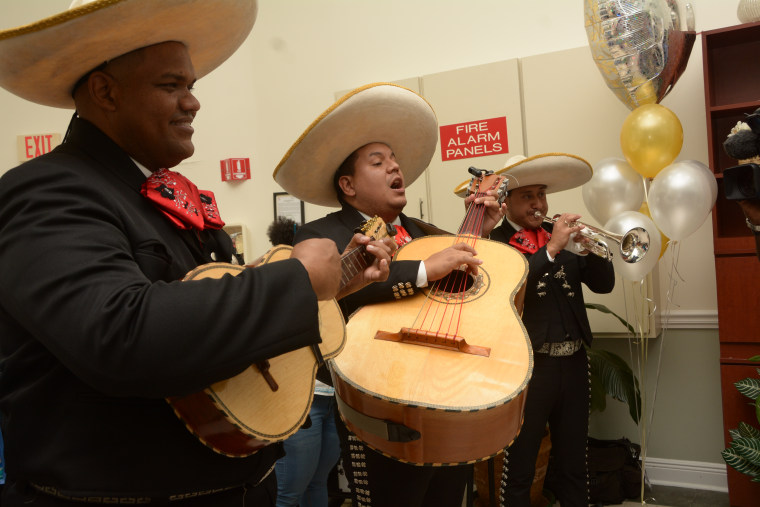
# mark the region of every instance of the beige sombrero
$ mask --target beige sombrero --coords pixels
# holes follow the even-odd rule
[[[287,192],[304,201],[317,205],[340,207],[333,185],[333,177],[342,162],[356,149],[373,142],[382,142],[391,147],[394,152],[407,186],[417,179],[427,167],[435,151],[438,137],[438,128],[436,116],[430,104],[418,94],[404,87],[389,83],[373,83],[356,89],[345,95],[318,117],[293,144],[274,171],[273,177]]]
[[[198,78],[207,74],[227,59],[245,40],[254,24],[257,12],[257,0],[74,0],[68,10],[34,23],[0,32],[0,86],[12,93],[33,102],[54,107],[73,108],[72,88],[81,77],[102,63],[139,48],[168,41],[182,42],[187,46]]]
[[[531,185],[546,185],[546,194],[571,189],[582,185],[591,179],[593,172],[591,165],[584,159],[574,155],[562,153],[546,153],[528,157],[518,155],[508,158],[505,168],[495,171],[497,175],[502,173],[508,177],[508,190]],[[454,193],[461,197],[465,197],[471,180],[467,180],[454,188]]]

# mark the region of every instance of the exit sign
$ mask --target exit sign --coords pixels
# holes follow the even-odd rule
[[[21,162],[27,161],[49,152],[61,143],[61,134],[38,134],[34,135],[17,136],[17,150],[18,160]]]

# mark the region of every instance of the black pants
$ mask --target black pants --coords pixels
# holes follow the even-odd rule
[[[275,507],[277,488],[275,473],[273,472],[257,486],[241,487],[214,494],[206,495],[191,499],[179,501],[163,501],[159,500],[151,501],[148,505],[156,505],[174,507]],[[7,483],[3,489],[2,503],[3,507],[29,506],[38,507],[81,507],[89,505],[106,505],[64,499],[42,493],[31,486],[14,483]]]
[[[461,507],[463,500],[465,488],[472,469],[471,465],[434,467],[409,465],[387,457],[373,450],[367,446],[348,430],[343,422],[339,419],[337,427],[341,442],[343,465],[351,491],[353,507]]]
[[[586,464],[590,388],[588,372],[588,360],[584,347],[571,356],[553,357],[543,354],[535,354],[533,377],[529,384],[522,428],[514,443],[505,452],[504,471],[503,506],[508,507],[530,507],[530,490],[535,473],[535,465],[538,452],[548,422],[551,436],[551,487],[562,507],[588,507],[587,471]]]

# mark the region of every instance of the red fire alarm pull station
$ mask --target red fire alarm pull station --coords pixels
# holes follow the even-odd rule
[[[251,179],[250,172],[250,163],[249,158],[228,158],[230,159],[220,160],[222,181],[239,181]]]

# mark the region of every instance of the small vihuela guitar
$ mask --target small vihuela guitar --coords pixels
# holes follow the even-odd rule
[[[304,423],[311,407],[317,369],[323,360],[336,357],[344,347],[346,338],[345,325],[340,308],[335,300],[319,301],[319,324],[322,341],[319,345],[301,348],[253,365],[234,377],[218,382],[199,392],[187,396],[167,398],[175,412],[195,436],[212,449],[224,455],[242,457],[250,455],[268,444],[286,439],[297,431]],[[374,257],[362,246],[341,255],[342,271],[341,288],[373,262]],[[226,275],[236,276],[246,269],[256,269],[225,263],[210,263],[198,267],[189,272],[183,280],[189,282],[205,278],[220,278]],[[396,232],[376,216],[364,223],[358,231],[375,239],[381,239]],[[259,261],[257,266],[290,258],[292,247],[278,244],[268,251]]]

